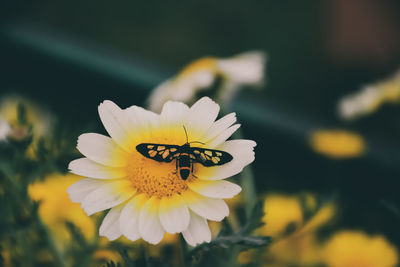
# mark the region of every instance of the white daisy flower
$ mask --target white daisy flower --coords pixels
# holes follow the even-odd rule
[[[221,88],[219,88],[216,97],[225,105],[229,104],[236,93],[242,86],[250,86],[261,87],[264,83],[264,71],[267,57],[265,53],[258,51],[249,51],[230,58],[225,58],[207,57],[199,59],[191,63],[187,66],[177,75],[164,82],[154,89],[149,99],[148,103],[150,110],[159,112],[166,101],[170,100],[181,101],[189,104],[195,98],[197,94],[208,90],[218,77],[222,78]]]
[[[99,107],[100,118],[111,138],[95,133],[82,134],[79,138],[77,148],[85,157],[72,161],[69,166],[72,173],[87,177],[70,186],[67,191],[72,201],[80,203],[85,212],[90,215],[103,210],[110,209],[103,221],[99,231],[101,235],[113,240],[123,235],[133,241],[141,238],[150,243],[157,244],[163,239],[165,233],[181,233],[189,245],[193,246],[211,240],[211,235],[207,220],[220,221],[230,213],[228,207],[223,199],[231,198],[241,191],[241,187],[233,183],[223,180],[241,172],[243,168],[254,160],[254,149],[256,142],[249,140],[226,140],[240,127],[233,112],[216,121],[220,107],[209,98],[205,97],[198,101],[190,108],[183,103],[170,101],[164,104],[160,115],[137,106],[133,106],[123,110],[111,101],[104,101]],[[187,165],[183,164],[184,151],[178,149],[190,141],[192,162],[196,156],[213,166],[206,167],[198,161]],[[218,166],[217,162],[226,160],[224,164]],[[178,151],[183,153],[176,158]]]

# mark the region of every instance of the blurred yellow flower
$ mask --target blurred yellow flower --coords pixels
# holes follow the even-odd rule
[[[374,83],[363,87],[360,91],[350,95],[346,96],[339,101],[338,108],[339,115],[344,119],[353,119],[370,114],[377,111],[383,104],[388,103],[400,103],[400,70],[391,77],[385,80]]]
[[[311,212],[311,211],[315,211],[318,207],[318,203],[316,198],[313,194],[309,193],[306,193],[302,195],[303,197],[304,203],[303,203],[306,209]]]
[[[266,59],[265,53],[258,51],[252,51],[237,55],[233,57],[224,59],[213,57],[207,57],[196,60],[185,67],[180,73],[164,82],[154,89],[154,90],[148,101],[149,109],[156,112],[160,112],[164,103],[169,100],[181,101],[188,104],[193,104],[200,93],[211,94],[211,88],[218,78],[222,79],[215,96],[217,101],[223,105],[227,105],[241,86],[251,86],[260,87],[264,81],[264,71]]]
[[[95,251],[93,257],[94,263],[93,261],[93,266],[99,266],[98,264],[96,265],[94,264],[97,263],[102,263],[112,261],[115,263],[119,263],[123,261],[123,260],[120,254],[116,251],[105,249],[99,249]]]
[[[335,234],[326,244],[323,251],[324,263],[329,267],[393,267],[398,265],[398,254],[396,248],[392,245],[382,236],[369,236],[360,231],[342,231]]]
[[[276,237],[283,234],[288,229],[286,228],[290,225],[297,228],[302,224],[303,220],[303,214],[301,205],[299,200],[297,197],[284,195],[275,194],[271,194],[266,197],[264,203],[264,212],[265,214],[262,220],[265,224],[260,230],[260,234],[267,236]]]
[[[305,265],[306,266],[314,264],[320,262],[320,257],[321,251],[320,246],[317,241],[314,232],[309,234],[303,235],[290,236],[286,238],[280,239],[275,242],[271,244],[263,258],[269,263],[264,266],[268,266],[271,262],[282,266],[286,266],[295,264],[301,266]]]
[[[237,261],[242,265],[249,265],[254,260],[254,256],[256,252],[254,249],[248,249],[250,250],[243,251],[238,254]]]
[[[317,199],[311,194],[303,194],[303,199],[299,196],[293,196],[273,194],[266,197],[264,205],[266,214],[262,221],[266,223],[259,232],[263,235],[270,235],[273,239],[272,244],[268,247],[263,256],[266,266],[287,266],[292,264],[305,265],[315,264],[321,262],[321,249],[316,237],[316,233],[318,229],[332,220],[335,214],[336,208],[334,204],[329,203],[322,205],[317,211]],[[313,216],[306,221],[304,211],[310,212],[314,212]]]
[[[296,235],[300,235],[314,232],[324,225],[331,221],[334,217],[336,212],[336,207],[337,206],[332,203],[327,203],[323,205],[318,209],[318,210],[295,234]]]
[[[309,141],[311,147],[315,152],[326,156],[331,158],[338,159],[342,159],[356,157],[360,156],[364,154],[366,150],[366,144],[362,136],[357,133],[339,129],[335,130],[318,130],[311,133]]]
[[[67,221],[71,222],[80,229],[84,236],[89,240],[94,238],[96,231],[96,227],[94,221],[84,213],[79,204],[71,202],[66,191],[69,186],[78,181],[81,177],[71,174],[66,175],[55,174],[47,176],[44,181],[39,181],[29,186],[28,190],[31,198],[36,201],[40,201],[39,214],[44,223],[48,226],[59,247],[63,247],[70,239],[70,235],[65,223]]]
[[[0,241],[0,266],[6,267],[10,267],[12,266],[11,259],[10,248],[8,247],[6,242],[2,241],[1,243]]]
[[[331,221],[334,217],[336,210],[335,204],[328,203],[319,208],[319,209],[315,214],[296,231],[292,234],[277,240],[269,247],[267,257],[271,257],[276,262],[284,263],[285,266],[291,263],[306,266],[320,262],[322,252],[321,247],[316,237],[317,230]]]

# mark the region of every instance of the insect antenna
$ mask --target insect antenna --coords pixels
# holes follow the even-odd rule
[[[187,143],[191,144],[192,143],[199,143],[205,145],[205,143],[198,141],[196,141],[188,142],[188,137],[186,129],[184,125],[183,126],[185,132],[186,138]]]
[[[188,142],[188,137],[186,129],[184,125],[183,126],[185,132],[186,138],[187,144]]]

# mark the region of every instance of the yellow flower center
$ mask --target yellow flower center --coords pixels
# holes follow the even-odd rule
[[[188,65],[179,73],[178,77],[187,76],[189,76],[198,71],[205,70],[207,70],[215,72],[217,71],[217,62],[216,58],[210,57],[206,57],[195,61]]]
[[[139,193],[144,193],[149,197],[156,196],[160,198],[173,196],[173,195],[182,193],[188,189],[187,183],[189,183],[193,178],[191,174],[186,181],[181,178],[176,167],[176,160],[169,162],[159,162],[153,159],[145,157],[137,151],[135,151],[129,160],[128,169],[128,177],[132,183],[133,187],[137,189]],[[171,145],[178,145],[180,146],[187,142],[182,125],[176,129],[153,132],[150,134],[152,135],[142,139],[138,144],[143,143],[149,143]]]

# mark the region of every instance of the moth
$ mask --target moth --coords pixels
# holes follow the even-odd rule
[[[191,175],[196,177],[193,173],[193,169],[194,163],[199,163],[206,167],[210,167],[225,164],[229,162],[233,159],[232,155],[224,151],[197,147],[191,147],[191,143],[199,143],[204,145],[204,143],[197,141],[188,142],[188,136],[185,128],[183,125],[186,137],[186,143],[182,145],[161,144],[151,143],[142,143],[136,146],[136,150],[145,157],[160,162],[171,162],[176,159],[176,172],[180,177],[181,179],[186,180]]]

